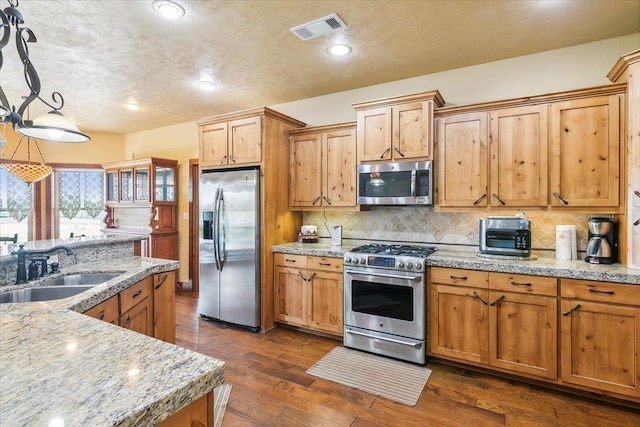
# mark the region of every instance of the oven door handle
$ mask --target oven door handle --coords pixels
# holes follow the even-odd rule
[[[408,342],[391,338],[381,337],[365,333],[349,330],[345,331],[350,334],[355,335],[363,336],[368,338],[377,339],[394,343],[408,346],[416,348],[421,346],[422,344],[421,342],[415,343]]]
[[[359,276],[365,278],[368,276],[380,277],[385,278],[400,279],[414,281],[419,281],[423,278],[420,276],[406,276],[387,274],[383,274],[370,272],[364,273],[360,273],[348,271],[346,273],[353,276]]]

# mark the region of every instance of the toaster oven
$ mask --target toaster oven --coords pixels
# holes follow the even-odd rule
[[[531,256],[531,222],[528,218],[520,217],[495,216],[479,220],[479,249],[480,253],[485,254],[514,256]]]

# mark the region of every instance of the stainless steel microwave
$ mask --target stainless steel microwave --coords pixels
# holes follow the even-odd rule
[[[480,253],[484,254],[518,256],[531,256],[531,222],[528,218],[519,217],[494,216],[479,220],[479,247]]]
[[[417,162],[408,162],[365,164],[358,166],[358,204],[363,205],[433,205],[433,184],[432,161],[419,161]]]

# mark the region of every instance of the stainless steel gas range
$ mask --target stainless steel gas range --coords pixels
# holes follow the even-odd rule
[[[426,364],[426,289],[425,258],[437,250],[433,247],[413,245],[369,244],[352,249],[344,255],[344,346],[412,362],[422,364]]]

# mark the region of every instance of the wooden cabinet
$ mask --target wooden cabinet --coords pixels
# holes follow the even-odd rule
[[[84,314],[98,319],[103,321],[117,325],[119,324],[119,311],[118,296],[116,295],[89,309]]]
[[[175,302],[176,272],[171,270],[170,272],[161,273],[153,275],[153,336],[166,342],[175,343],[176,328],[175,311]]]
[[[357,112],[357,152],[358,162],[363,162],[417,160],[425,160],[433,158],[433,115],[434,109],[443,105],[444,101],[438,91],[433,91],[406,96],[384,99],[353,104]]]
[[[122,291],[119,295],[120,314],[119,321],[120,326],[149,336],[153,336],[153,278],[149,277]]]
[[[535,276],[515,275],[433,267],[430,272],[429,327],[429,353],[435,355],[538,377],[554,379],[556,375],[557,353],[556,300],[556,279]]]
[[[262,122],[261,117],[257,116],[199,126],[199,148],[200,166],[204,168],[218,168],[242,166],[260,163],[261,159],[262,131],[261,126]]]
[[[148,237],[141,242],[137,255],[168,259],[178,259],[177,204],[178,183],[177,176],[177,161],[157,158],[143,159],[103,164],[106,178],[106,213],[102,230],[106,234],[140,234]]]
[[[640,295],[637,291],[637,286],[602,282],[561,279],[561,324],[560,343],[561,349],[560,378],[563,383],[574,384],[608,392],[640,398],[640,344],[638,340],[638,331],[640,327]]]
[[[550,205],[554,207],[618,207],[620,203],[620,146],[621,104],[624,96],[619,93],[606,96],[598,96],[555,103],[551,104],[550,125]]]
[[[338,258],[312,257],[295,256],[284,254],[275,254],[274,260],[276,265],[274,269],[275,299],[275,319],[280,322],[338,335],[343,335],[343,287],[342,260]]]
[[[146,278],[88,310],[83,314],[105,321],[175,344],[175,271],[163,272]]]
[[[294,130],[289,131],[291,156],[290,165],[290,209],[295,210],[306,210],[323,209],[340,210],[346,208],[355,209],[357,205],[356,146],[356,131],[354,122],[340,125],[336,125]]]

